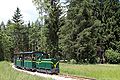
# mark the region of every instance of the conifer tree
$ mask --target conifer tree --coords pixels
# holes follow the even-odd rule
[[[49,0],[51,1],[43,0],[43,2],[43,4],[41,4],[39,3],[42,2],[42,1],[37,0],[33,0],[34,2],[39,4],[39,5],[36,5],[39,7],[43,6],[41,7],[43,8],[47,15],[46,19],[45,20],[45,26],[46,30],[47,30],[45,34],[46,34],[45,37],[46,35],[47,52],[50,53],[51,53],[52,57],[55,57],[55,55],[58,51],[59,50],[58,45],[59,35],[58,37],[58,32],[60,28],[60,21],[61,11],[60,7],[59,0]],[[38,6],[40,5],[41,5],[41,6]]]
[[[14,24],[14,32],[13,33],[14,37],[15,49],[21,51],[25,50],[24,49],[23,44],[24,46],[23,42],[24,30],[24,29],[22,17],[22,15],[19,8],[17,7],[16,11],[15,12],[12,20]]]

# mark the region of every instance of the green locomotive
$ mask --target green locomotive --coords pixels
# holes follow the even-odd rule
[[[35,71],[48,73],[53,74],[58,74],[59,72],[59,60],[54,58],[49,58],[49,55],[45,53],[41,52],[22,52],[14,54],[14,65],[18,68],[29,70]]]

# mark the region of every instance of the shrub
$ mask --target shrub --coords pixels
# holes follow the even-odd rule
[[[120,53],[118,53],[118,52],[111,49],[110,50],[106,50],[105,54],[107,62],[111,64],[116,64],[120,63]]]

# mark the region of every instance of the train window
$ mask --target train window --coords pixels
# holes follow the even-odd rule
[[[36,59],[35,55],[32,55],[32,60],[36,60]]]
[[[49,58],[49,57],[46,53],[45,55],[44,53],[43,58]]]
[[[28,55],[24,55],[24,59],[27,60],[32,60],[32,56],[30,54]]]
[[[42,57],[38,56],[37,55],[36,59],[40,59]]]

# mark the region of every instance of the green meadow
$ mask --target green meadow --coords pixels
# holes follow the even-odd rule
[[[62,74],[67,74],[74,75],[82,77],[96,78],[96,80],[120,80],[120,65],[105,64],[101,64],[87,65],[82,65],[74,64],[60,63],[60,70]]]
[[[106,64],[99,64],[89,65],[91,64],[87,65],[73,64],[61,63],[60,64],[60,73],[62,74],[66,74],[73,75],[81,77],[96,78],[96,80],[120,80],[120,65]],[[5,61],[1,62],[0,63],[0,80],[52,80],[48,78],[47,79],[45,78],[36,76],[21,72],[17,71],[12,68],[11,63]]]
[[[0,80],[50,80],[52,79],[47,79],[45,78],[32,75],[25,73],[17,71],[12,68],[11,63],[4,61],[2,62],[0,62]]]

